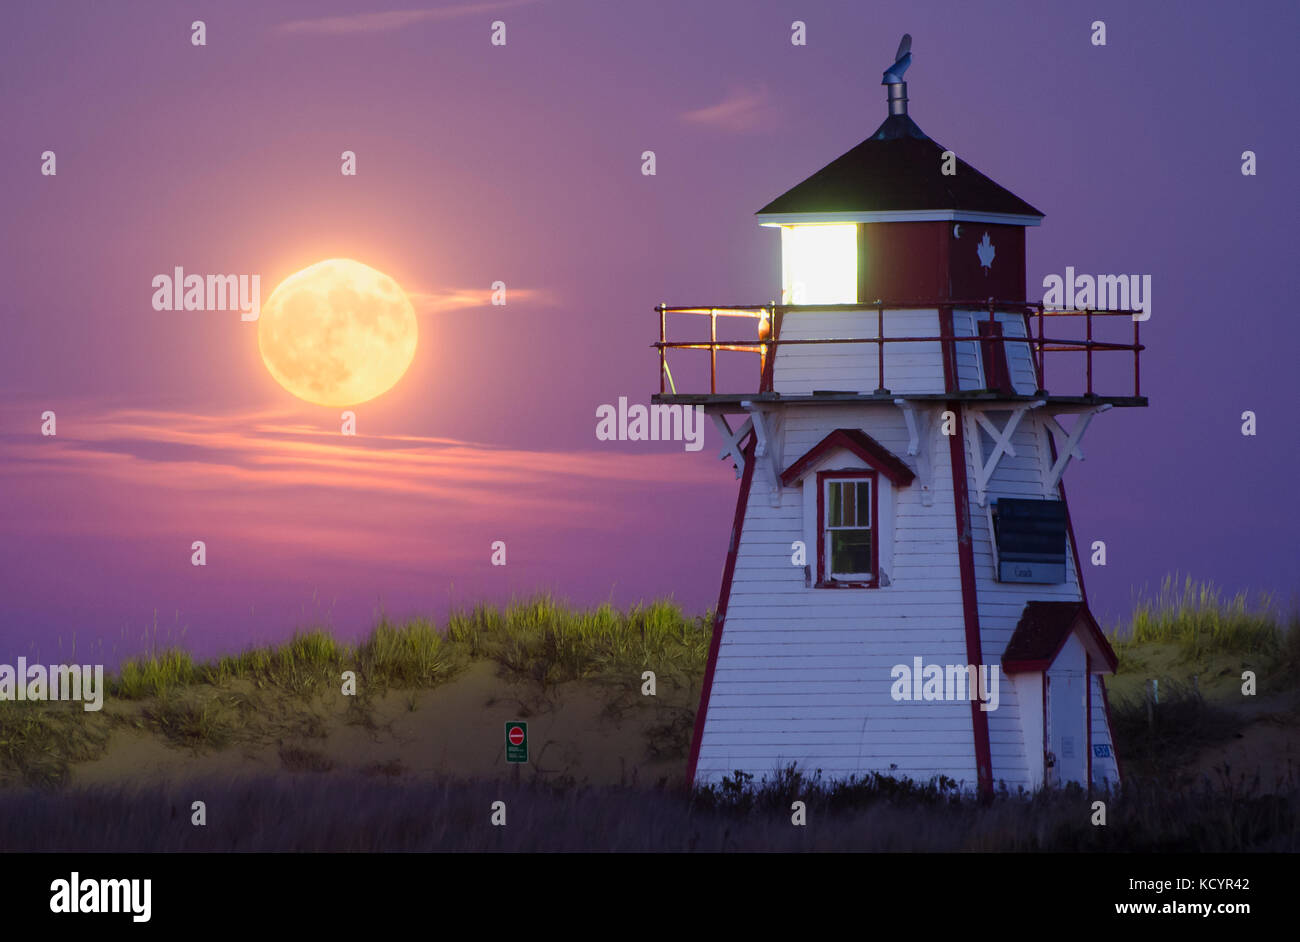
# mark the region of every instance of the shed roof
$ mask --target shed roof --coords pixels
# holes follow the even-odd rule
[[[1091,660],[1099,660],[1107,665],[1107,672],[1114,672],[1117,666],[1117,657],[1085,603],[1081,601],[1032,601],[1027,604],[1002,656],[1003,672],[1010,673],[1048,670],[1071,633],[1078,630]]]

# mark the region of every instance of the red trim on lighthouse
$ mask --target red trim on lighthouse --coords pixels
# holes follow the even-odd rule
[[[950,436],[950,461],[953,483],[956,533],[957,537],[968,665],[983,666],[968,491],[967,487],[965,447],[959,404],[949,400],[945,406],[957,417],[954,435]],[[982,795],[991,796],[993,782],[991,764],[991,749],[987,715],[980,707],[979,699],[971,699],[973,736],[979,789]],[[951,308],[940,311],[941,336],[953,336]],[[954,379],[948,360],[944,357],[946,384],[950,390]]]
[[[754,471],[755,436],[751,433],[748,442],[742,451],[744,466],[734,519],[731,539],[725,565],[715,617],[709,653],[703,680],[700,702],[695,721],[686,779],[687,789],[693,787],[718,653],[737,559],[745,512]]]
[[[968,663],[978,667],[983,665],[968,493],[966,478],[965,448],[958,403],[949,401],[947,408],[957,414],[956,434],[950,437],[950,458],[952,469],[955,509],[955,518],[963,601],[963,609]],[[980,710],[978,699],[971,699],[971,705],[974,742],[979,787],[982,795],[992,795],[991,750],[987,714]]]
[[[837,429],[827,435],[781,474],[781,481],[786,487],[794,484],[817,462],[838,448],[848,451],[885,476],[890,482],[899,487],[907,486],[914,480],[915,474],[904,462],[860,429]]]
[[[1007,361],[1003,327],[999,321],[979,320],[978,325],[978,334],[981,339],[979,346],[983,365],[986,388],[1005,394],[1014,393]]]

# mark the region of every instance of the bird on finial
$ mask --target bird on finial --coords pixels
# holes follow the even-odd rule
[[[884,72],[881,84],[898,84],[903,82],[903,74],[910,65],[911,59],[911,35],[905,33],[900,42],[893,66]]]

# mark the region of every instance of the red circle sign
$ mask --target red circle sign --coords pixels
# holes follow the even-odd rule
[[[511,744],[517,746],[521,745],[524,741],[525,735],[523,729],[517,725],[509,729],[508,738]]]

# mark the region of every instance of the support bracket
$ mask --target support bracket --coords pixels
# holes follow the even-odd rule
[[[748,422],[752,424],[756,439],[754,458],[757,470],[762,470],[768,480],[770,505],[774,507],[780,506],[783,486],[781,480],[784,428],[780,411],[766,408],[744,400],[741,405],[749,414]]]
[[[1097,406],[1085,407],[1080,410],[1062,410],[1054,412],[1044,424],[1044,435],[1050,435],[1056,447],[1057,457],[1044,479],[1045,496],[1054,496],[1058,484],[1071,459],[1085,460],[1080,443],[1094,417],[1112,408],[1112,404],[1106,403]],[[1058,420],[1058,416],[1072,413],[1078,414],[1078,418],[1072,431],[1067,432]],[[1050,453],[1044,448],[1045,455]]]
[[[933,506],[933,492],[934,477],[933,468],[933,442],[944,407],[923,406],[919,407],[916,403],[902,398],[895,398],[894,403],[903,413],[909,433],[907,455],[916,458],[916,462],[922,502],[923,506]]]
[[[723,441],[723,445],[719,452],[719,460],[725,460],[730,459],[734,467],[737,479],[741,477],[745,464],[741,443],[746,436],[753,428],[752,418],[747,417],[744,423],[734,432],[727,423],[725,415],[721,413],[711,413],[713,420]]]
[[[1003,411],[1007,407],[972,406],[967,411],[971,424],[971,443],[976,455],[976,474],[975,489],[978,506],[984,506],[986,502],[987,486],[1003,455],[1017,457],[1011,440],[1021,421],[1030,410],[1043,406],[1047,400],[1035,400],[1012,407],[1011,414],[1001,430],[986,415],[986,411]],[[983,427],[994,441],[994,448],[988,459],[983,459],[978,432],[978,427]]]

